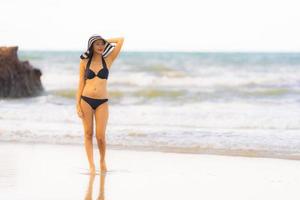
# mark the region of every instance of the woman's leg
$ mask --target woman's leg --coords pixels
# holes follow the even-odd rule
[[[84,143],[87,156],[91,174],[95,173],[95,166],[93,156],[93,110],[89,104],[82,99],[81,99],[80,103],[83,114],[82,120],[84,128]]]
[[[106,102],[102,104],[95,110],[96,132],[96,137],[99,150],[101,158],[100,161],[101,171],[106,171],[105,155],[106,151],[106,140],[105,136],[107,121],[108,121],[109,113],[108,102]]]

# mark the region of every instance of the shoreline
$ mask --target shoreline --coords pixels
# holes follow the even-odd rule
[[[295,153],[293,156],[290,152],[285,154],[281,152],[277,152],[262,150],[258,150],[232,149],[222,149],[200,148],[194,148],[186,149],[188,148],[168,147],[158,147],[152,148],[154,147],[140,146],[127,146],[111,145],[107,144],[107,149],[114,150],[127,150],[131,151],[152,152],[174,153],[183,154],[208,155],[233,156],[241,157],[256,158],[267,158],[278,159],[291,160],[295,160],[300,161],[300,154]],[[0,141],[0,143],[15,143],[19,144],[38,145],[59,145],[66,146],[64,145],[77,146],[82,146],[85,144],[56,143],[42,143],[27,141],[29,142],[9,141]],[[98,149],[97,145],[95,141],[93,141],[94,149]]]

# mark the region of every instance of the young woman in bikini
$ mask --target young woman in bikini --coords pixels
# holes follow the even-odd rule
[[[87,51],[80,56],[79,73],[79,82],[76,97],[76,107],[78,116],[82,119],[84,131],[84,142],[87,158],[88,158],[90,173],[95,175],[95,167],[93,155],[93,128],[94,130],[93,118],[95,118],[96,130],[96,139],[100,154],[100,161],[101,171],[107,171],[105,160],[106,142],[105,136],[107,121],[108,121],[109,113],[107,83],[110,67],[111,69],[112,64],[119,54],[122,47],[124,39],[123,37],[106,39],[103,38],[99,35],[94,35],[89,38]],[[115,43],[115,46],[114,46],[110,43]]]

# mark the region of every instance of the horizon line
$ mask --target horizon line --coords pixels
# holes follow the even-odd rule
[[[300,53],[300,50],[123,50],[120,52],[127,53]],[[66,50],[60,49],[20,49],[19,47],[18,51],[28,51],[47,52],[63,52],[67,51],[72,52],[84,52],[84,50],[76,50],[64,49]]]

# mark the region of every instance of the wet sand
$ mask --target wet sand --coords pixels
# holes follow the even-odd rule
[[[5,142],[0,142],[0,199],[18,200],[25,199],[37,200],[73,199],[102,199],[117,200],[122,199],[126,200],[155,199],[197,199],[228,199],[232,200],[251,199],[286,199],[293,200],[300,199],[298,188],[300,184],[300,161],[294,160],[216,155],[196,154],[188,154],[142,151],[107,149],[106,155],[107,173],[99,173],[99,153],[97,148],[94,149],[94,156],[97,172],[97,176],[89,176],[88,171],[88,163],[83,146],[70,145],[28,144]]]

